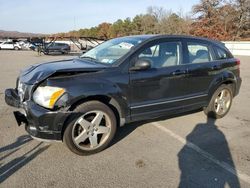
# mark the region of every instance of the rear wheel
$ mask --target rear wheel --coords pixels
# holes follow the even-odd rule
[[[72,115],[64,132],[63,141],[71,151],[79,155],[87,155],[99,152],[106,148],[114,137],[116,130],[116,118],[112,110],[106,105],[98,101],[89,101],[78,106],[74,111],[73,115]]]
[[[221,85],[214,93],[208,106],[204,109],[204,113],[208,116],[216,119],[224,117],[229,111],[232,103],[233,95],[232,89],[231,85]]]

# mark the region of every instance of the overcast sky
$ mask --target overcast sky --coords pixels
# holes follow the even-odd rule
[[[46,33],[66,32],[74,29],[87,28],[98,25],[99,23],[106,22],[112,23],[118,19],[124,19],[128,17],[133,18],[135,15],[146,12],[147,7],[152,6],[161,6],[168,10],[171,10],[175,12],[182,10],[183,13],[188,13],[193,5],[200,0],[39,0],[0,0],[0,30],[19,31],[23,32]]]

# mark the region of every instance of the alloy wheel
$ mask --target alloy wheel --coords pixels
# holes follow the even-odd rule
[[[108,138],[110,134],[111,130],[111,120],[109,116],[104,112],[100,111],[90,111],[79,117],[74,124],[72,131],[72,136],[74,144],[80,149],[88,150],[92,150],[97,148],[103,145]]]
[[[220,91],[220,92],[215,99],[214,103],[214,107],[215,111],[218,115],[224,115],[229,109],[232,101],[232,97],[230,91],[228,89],[224,89]]]

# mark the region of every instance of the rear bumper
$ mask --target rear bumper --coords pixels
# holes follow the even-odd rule
[[[62,132],[63,126],[66,120],[71,113],[66,111],[52,111],[44,108],[38,105],[32,101],[30,100],[20,104],[20,100],[15,89],[7,89],[5,92],[5,100],[8,105],[18,108],[20,108],[20,111],[16,111],[15,110],[14,115],[16,119],[18,125],[25,124],[25,128],[28,133],[32,136],[37,138],[51,140],[62,140]]]

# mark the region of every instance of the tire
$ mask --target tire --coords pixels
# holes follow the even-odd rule
[[[81,104],[75,108],[74,113],[70,117],[66,124],[66,128],[63,134],[63,141],[70,150],[76,154],[81,155],[88,155],[96,153],[101,151],[108,147],[114,136],[116,132],[116,117],[111,109],[105,104],[98,101],[90,101]]]
[[[15,45],[14,50],[18,50],[20,49],[16,46]]]
[[[232,86],[230,85],[221,85],[214,93],[210,101],[208,106],[205,109],[204,107],[204,112],[208,117],[216,119],[223,118],[229,111],[231,107],[233,98],[233,93]]]

